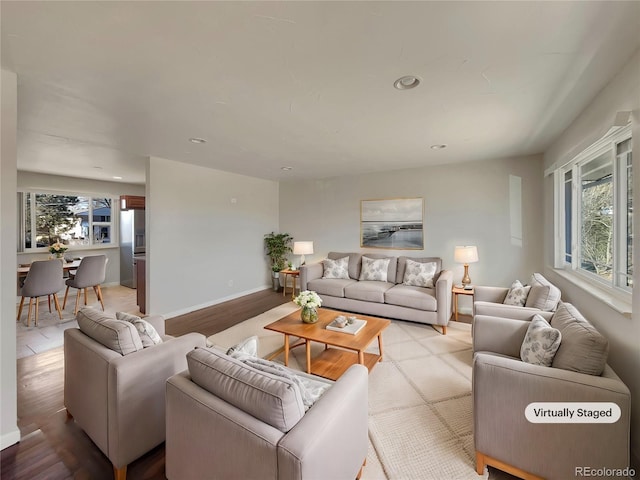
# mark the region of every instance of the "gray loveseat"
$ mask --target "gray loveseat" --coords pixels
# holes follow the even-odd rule
[[[562,336],[560,346],[550,367],[523,362],[520,358],[521,347],[531,321],[478,315],[474,319],[473,405],[474,431],[477,471],[481,475],[488,464],[522,478],[543,478],[549,480],[565,480],[583,477],[576,468],[624,469],[629,467],[630,455],[630,391],[606,362],[608,345],[606,341],[571,304],[561,302],[550,321],[551,326],[560,330]],[[531,423],[525,416],[525,410],[532,402],[560,402],[560,406],[568,406],[566,402],[602,402],[603,410],[608,402],[619,406],[621,417],[614,423]],[[589,478],[612,478],[607,474],[597,475],[595,469]]]
[[[311,290],[317,292],[323,300],[323,306],[347,311],[411,321],[441,326],[444,335],[451,315],[452,283],[453,275],[451,271],[443,270],[441,258],[433,257],[416,258],[403,256],[399,257],[367,253],[355,253],[329,252],[328,259],[336,260],[348,256],[348,279],[323,278],[324,267],[322,262],[300,266],[300,282],[301,290]],[[403,283],[407,259],[422,263],[435,262],[434,288],[405,285]],[[387,281],[376,281],[360,280],[363,256],[372,259],[390,259],[387,274]]]

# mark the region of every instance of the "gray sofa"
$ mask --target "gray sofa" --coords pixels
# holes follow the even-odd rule
[[[197,349],[188,355],[189,370],[171,377],[166,384],[166,422],[167,428],[166,451],[166,475],[169,480],[234,479],[252,480],[273,479],[293,480],[312,479],[358,479],[368,452],[368,371],[363,365],[353,365],[335,382],[282,368],[286,373],[324,383],[327,389],[305,413],[300,386],[289,378],[256,369],[216,349]]]
[[[608,344],[572,305],[561,303],[551,320],[550,325],[562,332],[562,340],[550,367],[520,361],[520,350],[531,321],[479,315],[474,318],[473,406],[474,428],[477,472],[482,475],[487,464],[523,478],[538,478],[564,480],[581,477],[577,471],[578,467],[618,469],[629,468],[630,454],[630,391],[606,362]],[[525,409],[533,402],[612,402],[620,408],[621,416],[615,423],[531,423],[525,416]],[[590,478],[612,478],[604,472],[601,477],[591,473]]]
[[[64,331],[64,404],[68,413],[112,463],[116,480],[125,480],[127,465],[163,442],[165,438],[165,385],[168,378],[186,368],[186,354],[197,346],[205,346],[206,338],[198,333],[191,333],[176,338],[165,335],[164,318],[160,316],[151,316],[145,318],[155,329],[162,339],[162,343],[144,348],[139,337],[130,341],[137,334],[134,325],[115,331],[123,324],[116,324],[114,317],[97,310],[85,307],[78,314],[78,322],[84,330],[70,328]],[[124,355],[110,347],[125,349]],[[107,326],[99,324],[106,320],[112,322]]]
[[[323,278],[324,269],[322,262],[300,266],[300,282],[301,290],[313,290],[319,294],[323,301],[322,306],[353,312],[441,326],[444,335],[451,315],[453,273],[447,270],[442,270],[442,260],[436,257],[416,258],[402,256],[398,257],[377,254],[352,252],[348,253],[330,252],[327,258],[335,260],[348,256],[348,279],[331,279]],[[436,273],[434,277],[434,288],[403,285],[406,262],[408,258],[417,262],[424,263],[434,262],[436,266]],[[375,281],[359,280],[363,256],[373,259],[390,258],[387,275],[387,281]]]

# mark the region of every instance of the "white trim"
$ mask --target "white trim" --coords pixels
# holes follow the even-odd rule
[[[0,449],[4,449],[13,445],[21,441],[21,436],[20,431],[17,427],[10,432],[3,434],[0,438]]]
[[[190,313],[201,309],[209,307],[244,296],[272,288],[272,285],[263,285],[263,286],[237,293],[208,302],[167,313],[161,313],[167,319]]]

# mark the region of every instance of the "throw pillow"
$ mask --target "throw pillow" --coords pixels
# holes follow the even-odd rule
[[[374,259],[363,256],[362,259],[362,267],[359,279],[361,281],[378,281],[387,282],[387,276],[390,260],[389,258],[379,259]]]
[[[349,263],[349,256],[334,260],[328,258],[322,261],[324,269],[323,277],[321,278],[328,279],[349,279],[348,267]]]
[[[258,336],[252,336],[248,338],[231,347],[227,350],[226,354],[235,358],[242,359],[246,357],[257,357],[258,345]]]
[[[156,345],[162,343],[162,339],[151,323],[137,316],[122,312],[116,312],[116,318],[119,320],[128,322],[133,324],[138,332],[141,341],[144,348]]]
[[[425,263],[417,262],[408,258],[406,261],[403,282],[404,285],[432,288],[434,287],[433,279],[436,272],[436,262],[431,262]]]
[[[519,280],[516,280],[511,286],[509,291],[504,299],[503,304],[508,305],[521,306],[525,306],[525,305],[531,286],[523,286]]]
[[[531,289],[526,301],[525,306],[539,309],[545,311],[555,311],[559,302],[561,297],[561,293],[559,289],[548,281],[540,273],[534,273],[530,279]]]
[[[560,331],[550,326],[548,322],[541,316],[536,314],[531,321],[522,344],[520,353],[521,359],[525,362],[536,365],[546,366],[548,367],[552,365],[554,357],[561,343],[562,336]]]
[[[91,307],[84,307],[78,313],[76,318],[80,329],[84,334],[110,349],[119,353],[123,356],[143,349],[142,342],[135,326],[130,323],[116,319],[102,312],[96,310]]]

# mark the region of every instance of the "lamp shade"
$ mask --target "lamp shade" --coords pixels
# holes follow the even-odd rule
[[[478,254],[476,246],[455,246],[454,257],[455,262],[464,264],[473,263],[478,261]]]
[[[299,241],[294,243],[293,250],[293,254],[298,255],[305,255],[314,253],[313,248],[313,241]]]

